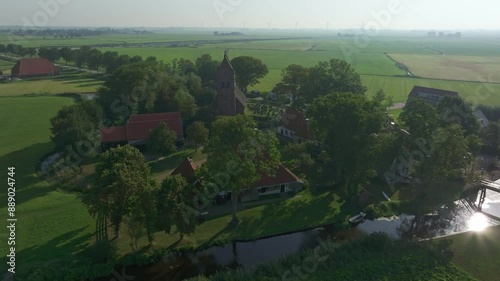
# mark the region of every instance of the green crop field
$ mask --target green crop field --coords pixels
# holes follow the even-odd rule
[[[61,258],[66,258],[73,253],[80,251],[83,244],[87,241],[94,229],[94,223],[87,211],[77,200],[77,195],[56,191],[45,182],[41,182],[35,172],[36,164],[41,157],[52,150],[53,146],[50,140],[49,120],[62,107],[73,103],[73,99],[58,97],[1,97],[0,102],[0,117],[7,121],[0,124],[0,161],[2,170],[6,171],[7,167],[14,166],[16,170],[15,178],[16,182],[16,218],[18,219],[16,231],[16,256],[19,262],[19,267],[26,266],[32,262],[41,262]],[[1,217],[4,221],[7,211],[5,203],[0,210]],[[2,198],[6,201],[6,187],[0,191]],[[0,174],[0,181],[6,182],[6,172]],[[1,256],[5,257],[6,249],[2,245]]]
[[[500,57],[459,56],[437,55],[413,55],[389,54],[393,59],[406,65],[414,75],[421,77],[449,80],[478,81],[500,82],[500,76],[497,75],[500,71]]]
[[[51,95],[55,94],[70,93],[95,93],[102,84],[103,82],[95,79],[88,75],[83,73],[76,73],[72,72],[66,75],[64,73],[60,76],[56,77],[42,78],[33,80],[29,79],[18,81],[0,83],[0,97],[11,96],[31,95],[32,94],[38,95],[47,94]]]

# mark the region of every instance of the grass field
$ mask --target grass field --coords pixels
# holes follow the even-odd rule
[[[65,258],[81,250],[93,231],[94,224],[86,209],[77,201],[77,195],[55,191],[47,182],[41,182],[35,172],[36,164],[41,157],[52,150],[53,146],[50,140],[49,120],[62,106],[72,104],[74,99],[57,97],[1,97],[0,102],[0,117],[7,121],[0,124],[0,161],[2,171],[6,171],[8,166],[14,166],[16,170],[15,178],[16,182],[16,218],[18,219],[16,231],[16,254],[20,268],[34,262],[39,263],[54,259]],[[5,203],[0,210],[0,217],[5,220],[7,211]],[[6,187],[0,191],[2,201],[6,201]],[[0,180],[6,183],[6,172],[0,174]],[[4,243],[1,247],[1,256],[5,256],[6,251]]]
[[[0,83],[0,97],[13,96],[49,94],[49,95],[67,93],[96,93],[98,88],[102,85],[103,81],[97,80],[88,74],[71,71],[68,73],[62,72],[60,77],[50,77],[34,79],[24,79],[21,81],[16,81]]]
[[[389,54],[393,59],[406,65],[414,75],[421,77],[428,78],[450,80],[477,81],[500,82],[500,77],[498,74],[500,71],[500,57],[461,56],[447,55],[421,55],[411,54],[413,55]]]
[[[471,232],[457,235],[437,240],[437,241],[448,240],[452,242],[451,246],[451,250],[453,253],[452,261],[467,272],[472,276],[482,281],[499,280],[498,270],[498,266],[500,263],[500,226],[489,228],[479,233]]]

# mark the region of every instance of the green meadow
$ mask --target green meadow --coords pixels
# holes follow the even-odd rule
[[[90,74],[69,70],[68,71],[62,70],[61,76],[32,79],[23,79],[20,81],[15,81],[0,83],[0,97],[31,95],[46,95],[67,94],[96,93],[98,88],[102,85],[103,81],[97,80]]]

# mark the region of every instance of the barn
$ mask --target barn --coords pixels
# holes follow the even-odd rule
[[[43,58],[23,58],[18,61],[11,71],[11,78],[28,78],[33,77],[54,76],[59,75],[59,71],[57,67],[51,62],[47,59]]]

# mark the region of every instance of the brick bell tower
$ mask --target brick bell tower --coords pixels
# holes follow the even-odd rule
[[[225,116],[234,116],[240,114],[244,114],[245,108],[245,96],[240,89],[236,87],[235,82],[235,72],[233,67],[230,62],[228,55],[228,51],[225,51],[224,58],[218,70],[217,75],[217,114]]]

